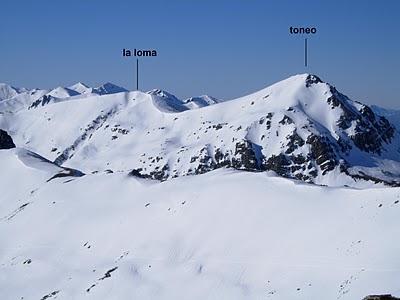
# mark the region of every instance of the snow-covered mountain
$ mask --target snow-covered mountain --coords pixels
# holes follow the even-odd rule
[[[25,92],[25,90],[23,89],[19,89],[3,83],[0,83],[0,101],[1,101],[14,97],[23,92]]]
[[[74,91],[78,93],[79,94],[92,94],[94,89],[90,87],[83,83],[79,82],[67,88]]]
[[[187,107],[191,109],[199,108],[215,104],[222,102],[222,100],[219,100],[213,97],[206,95],[202,95],[204,96],[192,97],[191,97],[185,100],[184,102],[186,106]]]
[[[105,95],[119,93],[123,92],[127,92],[127,90],[123,88],[116,85],[110,83],[106,83],[96,88],[90,88],[84,84],[79,82],[67,88],[61,87],[56,88],[47,93],[40,98],[35,101],[33,101],[29,108],[35,108],[46,105],[50,103],[60,102],[77,98],[88,97],[96,95]]]
[[[93,93],[95,94],[102,95],[112,94],[124,92],[128,92],[127,91],[126,89],[108,82],[98,87],[93,89]]]
[[[73,89],[57,89],[58,99],[54,90],[40,98],[27,109],[3,115],[0,119],[0,127],[7,131],[19,147],[26,147],[58,163],[90,173],[107,170],[129,172],[133,175],[161,180],[182,176],[200,174],[223,167],[228,167],[249,171],[273,171],[284,177],[297,179],[307,182],[332,186],[367,186],[373,184],[400,185],[400,138],[395,125],[366,105],[351,100],[330,85],[323,82],[315,75],[303,74],[289,78],[248,96],[228,101],[220,101],[206,96],[181,100],[166,91],[154,90],[147,93],[138,92],[124,92],[102,95],[93,92],[78,95],[69,92]],[[49,105],[52,101],[58,103]]]
[[[97,95],[105,95],[123,92],[127,92],[127,90],[111,83],[106,83],[98,87],[94,88],[89,87],[83,83],[79,82],[69,87],[58,87],[51,90],[39,89],[35,89],[29,90],[25,88],[16,88],[4,83],[0,83],[0,114],[7,113],[14,113],[22,109],[29,108],[34,108],[52,103],[59,102],[75,98],[79,98]]]
[[[400,266],[398,258],[400,246],[395,237],[399,235],[400,188],[399,113],[354,102],[314,75],[304,74],[291,77],[246,97],[225,101],[206,96],[182,100],[163,90],[129,92],[107,84],[100,88],[91,88],[81,83],[68,87],[51,90],[4,88],[0,107],[0,299],[48,300],[55,299],[289,299],[360,300],[369,295],[389,294],[400,296],[398,281]],[[371,297],[367,300],[399,299],[394,297]]]

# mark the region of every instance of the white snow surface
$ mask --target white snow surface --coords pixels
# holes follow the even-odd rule
[[[224,101],[205,96],[182,100],[162,90],[100,94],[81,83],[57,90],[58,95],[71,91],[79,95],[39,102],[50,91],[14,89],[17,94],[0,101],[0,127],[11,135],[18,148],[0,151],[0,300],[103,299],[241,299],[314,300],[359,299],[372,294],[390,294],[400,297],[400,244],[396,239],[400,233],[400,188],[392,188],[366,181],[356,181],[336,168],[323,175],[319,172],[314,185],[279,177],[273,172],[246,172],[223,167],[197,176],[190,171],[200,166],[195,156],[202,158],[218,149],[236,156],[233,142],[247,140],[259,146],[264,156],[277,155],[287,149],[286,138],[295,131],[304,141],[312,134],[324,134],[332,139],[345,136],[338,126],[341,109],[326,104],[332,92],[329,85],[320,82],[305,87],[306,74],[292,77],[246,97]],[[384,144],[380,155],[352,149],[346,158],[354,164],[347,170],[353,174],[368,174],[389,180],[400,177],[397,132],[390,144]],[[168,180],[162,182],[127,175],[133,169],[158,170],[165,165],[169,166]],[[347,99],[348,108],[357,111],[364,106]],[[308,144],[294,150],[294,155],[307,153]],[[398,114],[374,108],[376,112],[396,118]],[[108,92],[118,90],[107,84]],[[355,128],[350,127],[348,135],[354,134]]]
[[[196,176],[181,177],[160,183],[130,177],[125,174],[95,174],[73,179],[58,178],[46,183],[45,171],[32,168],[20,163],[13,150],[0,150],[0,162],[3,170],[0,181],[0,245],[0,299],[42,299],[47,295],[60,299],[322,299],[360,299],[369,294],[389,293],[399,296],[400,262],[398,258],[400,246],[395,237],[400,234],[399,213],[400,188],[358,190],[347,188],[332,188],[301,184],[264,173],[249,173],[223,169]]]

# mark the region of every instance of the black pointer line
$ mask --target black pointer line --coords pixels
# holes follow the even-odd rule
[[[139,61],[137,58],[136,63],[136,90],[139,90]]]
[[[306,37],[305,40],[304,51],[305,67],[309,66],[308,65],[308,41]]]

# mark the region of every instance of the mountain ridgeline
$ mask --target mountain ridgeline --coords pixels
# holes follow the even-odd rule
[[[364,187],[377,185],[400,186],[400,149],[398,129],[375,109],[361,103],[353,101],[315,75],[304,74],[291,77],[253,94],[225,102],[206,95],[182,100],[163,90],[153,90],[147,93],[127,91],[115,86],[92,89],[82,84],[45,93],[21,106],[16,89],[4,89],[12,97],[0,102],[0,127],[11,135],[18,147],[26,147],[61,165],[86,172],[125,172],[137,177],[164,180],[182,176],[202,174],[221,168],[231,168],[244,171],[259,172],[273,171],[277,175],[306,182],[331,186],[346,186]],[[14,100],[18,109],[12,109]],[[7,106],[1,105],[6,100]]]

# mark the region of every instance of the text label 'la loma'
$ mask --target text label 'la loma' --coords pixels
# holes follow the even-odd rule
[[[146,50],[136,49],[136,48],[132,50],[130,49],[124,49],[126,48],[122,49],[122,56],[125,57],[146,57],[157,56],[157,51],[153,49]]]

